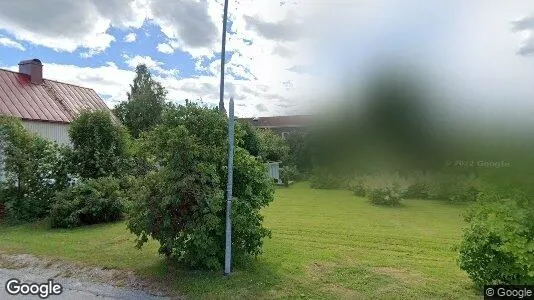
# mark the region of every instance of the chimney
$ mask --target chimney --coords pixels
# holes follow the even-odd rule
[[[19,73],[25,74],[30,76],[30,79],[31,83],[36,84],[40,84],[43,82],[42,65],[41,61],[38,59],[32,59],[30,60],[25,60],[20,62],[19,65]]]

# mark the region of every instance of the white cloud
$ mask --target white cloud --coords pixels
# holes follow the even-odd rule
[[[163,62],[157,61],[148,56],[142,56],[138,55],[134,56],[129,56],[125,54],[123,56],[127,65],[133,69],[138,65],[143,64],[147,66],[151,71],[155,72],[160,75],[165,76],[173,76],[178,75],[179,71],[175,69],[164,69],[162,66],[165,64]]]
[[[534,15],[528,17],[524,17],[514,22],[513,23],[513,31],[518,32],[522,34],[522,40],[520,43],[519,48],[517,52],[520,55],[527,56],[534,55]]]
[[[124,41],[128,43],[131,43],[136,41],[136,34],[132,32],[132,33],[127,34],[124,38]]]
[[[427,72],[425,80],[439,88],[438,96],[443,98],[460,113],[467,111],[481,114],[490,111],[503,114],[522,111],[526,114],[534,114],[534,91],[531,85],[534,72],[530,55],[534,53],[534,42],[532,35],[534,18],[525,17],[518,19],[526,12],[534,12],[534,2],[524,0],[500,1],[494,0],[483,2],[474,0],[438,2],[380,0],[358,8],[356,3],[340,0],[339,6],[332,5],[326,16],[318,17],[316,30],[321,33],[313,51],[318,55],[313,66],[327,67],[329,81],[366,78],[366,72],[382,67],[388,59],[416,65]],[[413,69],[406,68],[407,75]]]
[[[162,53],[167,54],[172,54],[174,52],[174,48],[169,45],[170,44],[165,43],[161,43],[157,45],[157,50]]]
[[[105,98],[109,107],[113,107],[122,101],[126,100],[126,94],[129,90],[129,86],[135,77],[135,72],[131,70],[121,69],[112,61],[104,65],[95,67],[83,67],[43,62],[43,70],[45,78],[73,84],[94,89],[99,94]],[[236,114],[240,116],[252,116],[257,115],[257,107],[266,107],[269,114],[281,114],[285,111],[282,106],[272,106],[270,102],[286,104],[270,87],[257,82],[253,82],[228,78],[226,82],[225,95],[226,105],[231,96],[235,96],[236,106]],[[219,99],[219,76],[203,76],[187,78],[179,78],[160,74],[156,72],[154,78],[160,82],[168,91],[168,100],[181,104],[186,99],[193,101],[201,100],[207,104],[217,106]],[[145,58],[132,58],[131,63],[132,67],[135,61],[148,63],[161,69],[161,63]],[[6,67],[12,70],[17,70],[18,66]]]
[[[222,25],[222,1],[190,0],[81,0],[77,1],[57,0],[53,5],[37,0],[28,0],[29,4],[0,0],[0,27],[13,35],[16,39],[62,51],[79,51],[85,59],[102,53],[112,45],[115,40],[108,29],[115,27],[132,33],[128,34],[125,41],[132,40],[133,35],[132,29],[139,29],[146,21],[158,26],[165,41],[157,45],[158,52],[169,54],[179,50],[184,51],[193,57],[196,71],[207,72],[207,77],[176,78],[178,71],[166,68],[163,62],[135,52],[124,58],[129,67],[133,68],[140,63],[145,63],[168,87],[175,99],[201,97],[217,103],[220,67],[218,59],[214,60],[220,50]],[[229,18],[232,22],[231,32],[227,37],[227,51],[233,53],[226,66],[228,96],[234,94],[239,107],[252,114],[259,103],[266,107],[265,113],[281,113],[295,98],[302,99],[299,93],[305,85],[308,76],[292,71],[296,66],[305,64],[306,54],[297,40],[299,23],[304,6],[295,4],[281,6],[280,1],[230,0]],[[34,7],[28,14],[27,7]]]
[[[91,56],[101,52],[108,48],[115,38],[106,32],[112,26],[120,28],[137,28],[141,26],[146,16],[141,0],[111,0],[107,1],[95,0],[80,0],[76,1],[64,0],[57,0],[53,3],[37,0],[29,0],[27,1],[0,1],[0,28],[7,31],[19,40],[25,41],[36,45],[43,46],[59,51],[72,52],[79,48],[86,48],[85,56]]]
[[[0,36],[0,46],[14,48],[18,49],[22,51],[26,51],[25,50],[24,46],[20,43],[9,38],[8,37]]]
[[[162,32],[169,40],[167,44],[175,50],[179,49],[190,54],[194,57],[207,56],[212,56],[220,42],[220,34],[221,30],[218,23],[222,23],[222,19],[218,22],[219,18],[215,17],[221,12],[221,4],[217,1],[204,1],[188,0],[176,1],[160,0],[151,0],[148,6],[149,16],[160,28]],[[217,11],[215,15],[212,12]]]
[[[163,63],[152,59],[151,57],[147,56],[142,56],[138,55],[131,57],[125,54],[124,53],[123,57],[127,61],[125,61],[127,65],[133,68],[140,64],[145,64],[147,67],[152,68],[158,68],[163,65]]]

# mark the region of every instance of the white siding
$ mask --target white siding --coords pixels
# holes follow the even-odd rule
[[[40,136],[51,141],[54,141],[61,145],[70,145],[70,140],[68,132],[69,125],[60,123],[43,122],[29,121],[23,120],[23,126],[30,132],[35,133]]]
[[[4,159],[5,161],[4,152],[4,140],[1,134],[0,136],[0,183],[3,182],[4,178],[4,168],[5,164]]]
[[[280,162],[269,162],[267,165],[268,169],[268,173],[270,178],[276,180],[278,184],[281,184],[282,182],[280,178]]]

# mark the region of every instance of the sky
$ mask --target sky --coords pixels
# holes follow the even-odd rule
[[[410,73],[410,66],[424,71],[426,79],[435,87],[434,91],[459,111],[476,110],[489,114],[517,113],[526,118],[534,111],[534,2],[525,0],[452,0],[448,1],[382,0],[229,0],[229,23],[228,30],[225,99],[234,96],[237,116],[268,116],[306,113],[312,108],[335,105],[335,93],[349,82],[353,85],[363,84],[369,72],[392,61],[402,62]],[[92,88],[112,107],[125,99],[137,64],[146,63],[154,76],[168,89],[168,100],[178,103],[188,99],[216,105],[219,99],[219,86],[223,0],[28,0],[22,1],[0,0],[0,68],[16,70],[19,60],[38,58],[44,63],[44,77]]]

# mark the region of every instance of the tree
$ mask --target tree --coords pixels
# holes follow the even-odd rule
[[[55,192],[68,185],[68,181],[65,151],[55,144],[28,132],[24,128],[20,119],[9,117],[0,116],[0,149],[3,153],[0,164],[3,165],[4,178],[0,185],[0,205],[9,218],[20,220],[34,220],[47,215]]]
[[[256,157],[259,156],[260,148],[260,140],[257,129],[249,123],[244,121],[238,121],[237,124],[241,128],[243,132],[243,139],[242,137],[243,144],[243,148],[247,150],[250,154]]]
[[[281,137],[273,132],[269,130],[258,130],[259,142],[260,147],[259,152],[259,156],[262,160],[271,161],[280,161],[285,163],[287,161],[289,153],[289,147],[286,141]]]
[[[294,165],[301,172],[307,173],[312,170],[311,151],[308,139],[304,133],[298,132],[294,132],[287,135],[286,141],[289,147],[289,158],[288,160],[289,164]]]
[[[534,222],[534,202],[530,194],[526,193],[520,189],[498,187],[481,193],[476,202],[468,211],[466,217],[467,225],[463,233],[463,239],[459,248],[459,265],[462,270],[466,271],[477,287],[481,288],[485,285],[492,285],[496,284],[511,285],[534,284]]]
[[[120,103],[114,110],[115,114],[128,129],[134,138],[138,138],[141,132],[150,130],[153,127],[161,122],[163,112],[166,106],[165,101],[167,92],[163,86],[157,81],[153,79],[151,74],[146,65],[142,64],[136,67],[136,76],[127,95],[128,100]]]
[[[177,106],[164,114],[163,122],[152,130],[142,136],[140,148],[152,169],[132,188],[128,222],[128,228],[137,236],[138,248],[147,242],[150,237],[160,242],[159,252],[188,266],[197,268],[220,269],[224,261],[225,237],[225,199],[227,168],[227,118],[215,109],[205,108],[188,102],[185,106]],[[234,165],[233,208],[233,261],[238,262],[256,255],[261,252],[262,240],[271,233],[262,226],[261,208],[267,205],[273,200],[274,192],[273,182],[268,178],[264,165],[240,146],[243,142],[237,134]]]
[[[122,126],[114,123],[109,113],[105,111],[97,111],[93,112],[84,112],[75,120],[70,124],[69,133],[73,146],[73,152],[74,168],[80,177],[85,178],[96,178],[108,176],[115,176],[122,175],[122,172],[126,167],[129,156],[129,138],[128,134]]]

